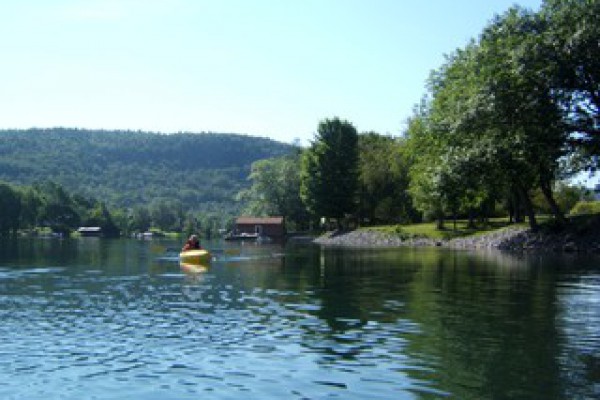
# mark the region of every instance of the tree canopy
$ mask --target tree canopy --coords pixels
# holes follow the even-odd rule
[[[359,188],[359,215],[361,221],[373,224],[385,223],[411,222],[419,219],[418,213],[414,208],[408,191],[410,159],[404,139],[380,135],[374,132],[369,132],[358,135],[359,160],[358,176]]]
[[[318,217],[333,218],[339,220],[356,211],[357,201],[358,171],[358,134],[352,123],[336,118],[323,120],[319,123],[318,130],[310,147],[304,152],[302,161],[301,192],[302,199],[311,213]]]
[[[538,16],[546,29],[538,39],[539,43],[536,49],[545,65],[551,78],[552,94],[561,106],[563,117],[571,134],[572,144],[591,158],[588,167],[597,170],[600,153],[600,56],[600,23],[600,0],[545,0]]]
[[[156,199],[167,199],[179,201],[184,210],[210,212],[219,211],[234,215],[239,212],[239,205],[234,199],[235,193],[249,186],[246,178],[254,161],[284,155],[292,152],[295,147],[268,139],[232,134],[200,133],[163,134],[123,131],[97,131],[57,128],[53,129],[10,130],[0,131],[0,180],[19,185],[30,185],[51,180],[69,191],[90,198],[99,199],[111,208],[132,208],[136,206],[148,206]]]
[[[557,219],[562,220],[562,211],[553,197],[553,186],[565,173],[563,166],[574,150],[588,155],[588,167],[593,165],[597,151],[595,143],[598,125],[597,79],[598,68],[594,69],[597,57],[588,57],[587,52],[598,54],[598,30],[590,25],[598,11],[598,1],[547,1],[539,14],[516,6],[489,22],[478,39],[451,54],[443,65],[430,76],[428,97],[410,122],[408,132],[413,150],[420,152],[411,171],[411,192],[418,208],[438,217],[459,212],[472,212],[503,198],[511,199],[515,209],[523,209],[534,229],[537,225],[531,195],[532,190],[540,189]]]
[[[307,229],[310,218],[300,196],[300,180],[301,152],[296,153],[281,157],[256,161],[252,165],[252,171],[248,179],[252,181],[252,186],[238,194],[238,198],[247,205],[243,212],[247,215],[262,216],[284,216],[288,229]]]

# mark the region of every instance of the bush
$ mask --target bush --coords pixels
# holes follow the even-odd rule
[[[569,213],[571,216],[584,215],[600,214],[600,201],[581,201],[576,203]]]

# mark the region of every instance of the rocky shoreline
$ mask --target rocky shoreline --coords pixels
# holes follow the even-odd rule
[[[396,247],[441,247],[457,249],[495,249],[513,251],[540,251],[590,253],[600,254],[600,231],[582,235],[576,235],[572,233],[547,233],[533,232],[526,228],[510,227],[504,229],[473,237],[456,238],[450,240],[415,237],[406,239],[399,236],[372,230],[358,230],[346,232],[329,232],[315,239],[314,243],[326,246],[361,247],[373,248]]]

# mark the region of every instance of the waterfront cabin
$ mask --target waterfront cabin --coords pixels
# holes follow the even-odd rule
[[[236,219],[234,230],[225,238],[230,240],[241,239],[255,239],[263,237],[267,237],[273,239],[282,239],[285,235],[285,229],[284,218],[279,216],[271,217],[249,217],[243,216]]]

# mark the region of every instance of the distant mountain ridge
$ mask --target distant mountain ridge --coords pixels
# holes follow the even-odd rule
[[[292,151],[294,146],[269,139],[235,134],[209,133],[186,133],[166,134],[126,131],[105,131],[78,129],[53,128],[51,129],[0,130],[0,181],[23,185],[30,185],[48,180],[61,184],[70,191],[100,200],[114,207],[131,207],[137,205],[146,205],[156,199],[179,200],[185,210],[205,211],[215,209],[236,211],[235,194],[250,184],[247,180],[252,162],[262,159],[280,156]]]

